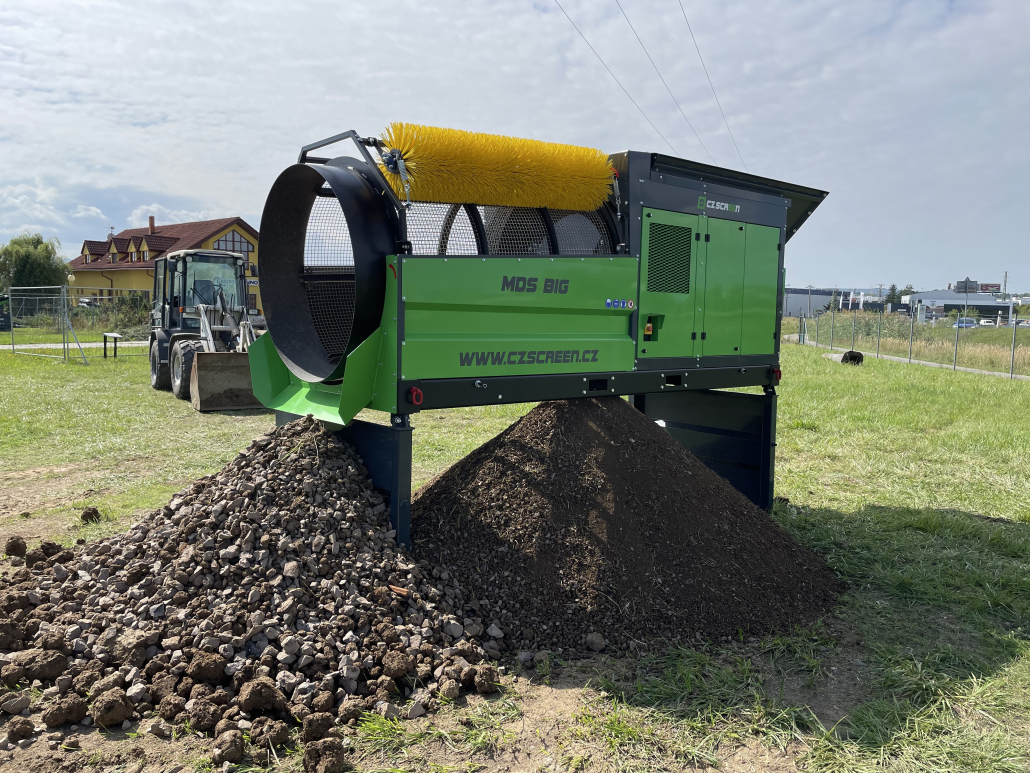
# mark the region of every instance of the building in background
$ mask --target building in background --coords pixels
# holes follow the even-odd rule
[[[258,258],[258,232],[240,217],[157,226],[152,215],[148,227],[124,230],[103,240],[87,240],[83,242],[81,254],[68,263],[73,275],[69,292],[74,300],[95,296],[116,295],[115,291],[138,291],[149,301],[154,285],[154,260],[172,252],[190,249],[210,249],[231,251],[243,254],[249,262],[248,279],[249,308],[261,308],[256,266]]]
[[[924,306],[926,310],[924,313],[936,317],[946,316],[949,312],[956,311],[961,315],[984,318],[996,318],[1000,316],[1006,323],[1012,315],[1014,306],[1019,300],[1004,300],[992,294],[980,292],[957,292],[951,289],[920,292],[902,297],[902,303],[912,306]]]

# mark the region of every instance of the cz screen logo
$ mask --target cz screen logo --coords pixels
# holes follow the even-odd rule
[[[706,209],[710,209],[735,213],[740,213],[740,205],[734,205],[723,202],[718,202],[706,199],[705,195],[698,198],[698,208]]]

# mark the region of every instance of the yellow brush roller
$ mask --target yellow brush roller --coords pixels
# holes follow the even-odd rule
[[[404,162],[400,169],[395,162],[382,166],[384,175],[400,199],[437,202],[561,209],[585,211],[595,210],[605,202],[611,190],[613,174],[608,156],[598,149],[397,122],[387,128],[381,139],[388,151],[397,151]],[[405,191],[401,170],[408,175],[409,191]]]

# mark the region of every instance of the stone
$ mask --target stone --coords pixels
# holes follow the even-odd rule
[[[31,701],[29,695],[25,694],[20,694],[5,698],[0,698],[0,711],[5,713],[14,715],[19,714],[29,708]]]
[[[286,563],[283,569],[283,575],[289,578],[294,579],[299,576],[301,569],[300,562],[292,561]]]
[[[195,729],[201,731],[211,730],[215,727],[221,716],[221,710],[217,705],[206,699],[198,699],[189,702],[187,713],[189,717],[191,726]]]
[[[443,627],[443,632],[447,635],[455,639],[456,639],[462,636],[464,632],[464,627],[459,623],[455,621],[447,622]]]
[[[486,631],[487,635],[493,638],[503,638],[504,635],[500,628],[495,624],[491,624]]]
[[[405,653],[396,651],[390,651],[383,657],[382,664],[383,672],[385,675],[396,679],[404,676],[415,668],[415,663],[414,658]]]
[[[241,710],[250,713],[258,711],[267,711],[284,712],[286,707],[286,700],[284,695],[272,680],[266,677],[260,677],[243,685],[238,696],[238,705]]]
[[[309,742],[319,740],[323,738],[333,729],[334,723],[334,719],[332,715],[328,713],[313,713],[303,719],[302,738],[304,742]]]
[[[34,735],[35,730],[32,721],[27,718],[18,716],[12,719],[6,725],[8,740],[14,742],[29,738]]]
[[[4,552],[8,556],[25,557],[27,550],[27,546],[25,541],[20,535],[12,535],[6,540]]]
[[[309,743],[304,746],[303,761],[303,766],[305,773],[342,773],[345,768],[345,749],[341,740],[337,738],[325,738],[320,740]]]
[[[460,695],[460,685],[458,681],[451,679],[446,679],[440,685],[439,690],[441,697],[451,700],[456,700]]]
[[[419,701],[414,701],[407,706],[404,714],[405,718],[411,720],[427,714],[425,708]]]
[[[240,762],[243,758],[244,752],[244,738],[242,732],[237,729],[233,729],[218,735],[214,743],[211,761],[217,765]]]
[[[196,682],[204,682],[212,684],[223,684],[228,678],[225,672],[226,661],[221,655],[214,653],[197,652],[187,668],[187,675]]]
[[[150,696],[145,685],[137,683],[133,685],[126,690],[126,695],[134,704],[138,704],[142,702],[150,702]]]
[[[153,735],[159,738],[167,739],[171,737],[174,729],[162,719],[152,719],[144,723],[141,727],[142,732]]]
[[[47,727],[56,727],[66,723],[75,723],[80,721],[88,715],[88,708],[85,702],[77,695],[73,693],[56,701],[45,708],[41,715],[41,719]]]
[[[132,716],[134,709],[124,691],[119,688],[114,688],[104,693],[95,699],[90,709],[90,716],[95,724],[104,728],[113,728]]]
[[[605,648],[606,644],[603,636],[597,632],[590,632],[585,638],[585,645],[591,650],[595,652],[600,652]]]

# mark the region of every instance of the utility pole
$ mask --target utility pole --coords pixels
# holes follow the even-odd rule
[[[1002,295],[1003,299],[1007,299],[1008,296],[1007,291],[1007,271],[1005,271],[1004,274]]]
[[[880,302],[882,301],[882,291],[883,285],[881,282],[878,286],[878,292],[877,301]]]
[[[808,316],[810,319],[812,314],[811,301],[813,285],[809,284],[806,288],[809,290],[808,297]]]

